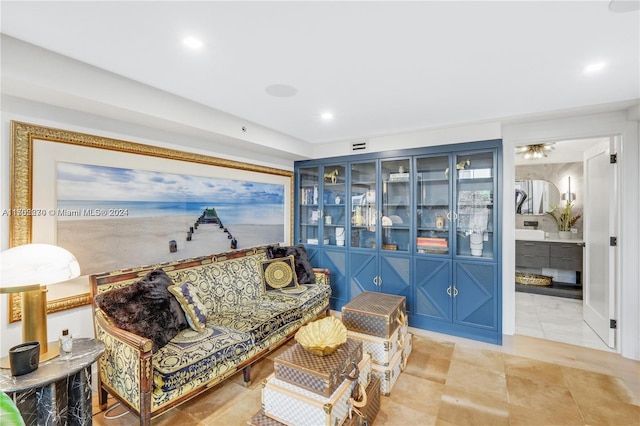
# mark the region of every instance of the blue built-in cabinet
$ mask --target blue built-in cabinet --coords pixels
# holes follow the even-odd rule
[[[301,161],[295,163],[295,241],[305,245],[313,266],[331,270],[331,309],[339,310],[354,297],[366,290],[406,296],[409,326],[501,344],[501,163],[501,140],[486,141]]]

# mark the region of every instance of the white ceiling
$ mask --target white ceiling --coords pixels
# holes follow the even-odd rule
[[[608,10],[608,1],[469,2],[185,2],[57,2],[1,1],[1,31],[8,35],[309,142],[336,141],[597,105],[640,98],[640,12],[615,13]],[[265,90],[271,84],[287,84],[297,89],[296,96],[283,98],[269,95]],[[189,51],[181,43],[186,35],[198,36],[205,44],[199,51]],[[600,73],[585,75],[582,71],[587,64],[604,60],[606,66]],[[325,123],[319,116],[323,111],[332,111],[336,118]]]

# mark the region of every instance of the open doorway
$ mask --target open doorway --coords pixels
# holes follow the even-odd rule
[[[592,138],[562,141],[538,145],[537,155],[527,154],[522,147],[516,148],[515,170],[516,186],[515,202],[516,214],[516,314],[515,333],[602,350],[613,351],[584,320],[585,310],[583,303],[586,282],[584,273],[585,227],[590,214],[585,203],[585,153],[600,145],[610,142],[610,138]],[[611,280],[608,285],[615,286],[615,280]],[[545,213],[553,210],[555,215]]]

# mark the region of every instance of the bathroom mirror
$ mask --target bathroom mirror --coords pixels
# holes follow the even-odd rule
[[[543,215],[552,208],[559,205],[560,201],[560,193],[558,189],[553,183],[542,180],[529,180],[525,181],[516,181],[515,190],[515,200],[516,214],[527,215]]]

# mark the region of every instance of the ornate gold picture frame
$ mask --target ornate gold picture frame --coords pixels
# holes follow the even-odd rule
[[[218,168],[232,169],[242,178],[244,172],[249,172],[253,179],[257,176],[264,175],[266,180],[273,176],[285,183],[285,242],[291,243],[293,232],[293,172],[285,170],[235,161],[138,143],[15,121],[11,121],[11,193],[10,208],[12,213],[9,218],[10,224],[9,246],[13,247],[33,242],[42,242],[55,243],[55,232],[50,232],[51,224],[45,221],[44,227],[40,222],[40,218],[26,212],[35,212],[44,208],[39,201],[40,194],[45,193],[52,188],[39,188],[40,182],[47,182],[43,185],[55,185],[51,180],[34,178],[34,157],[38,158],[38,150],[69,150],[86,151],[92,153],[87,155],[95,155],[95,149],[121,153],[142,156],[142,163],[147,157],[150,161],[177,161],[176,165],[187,163]],[[71,294],[63,294],[47,302],[47,313],[56,312],[81,306],[92,303],[88,287],[79,292],[71,291]],[[9,322],[19,321],[21,317],[21,299],[19,294],[11,294],[9,301]],[[40,224],[34,227],[34,220]]]

